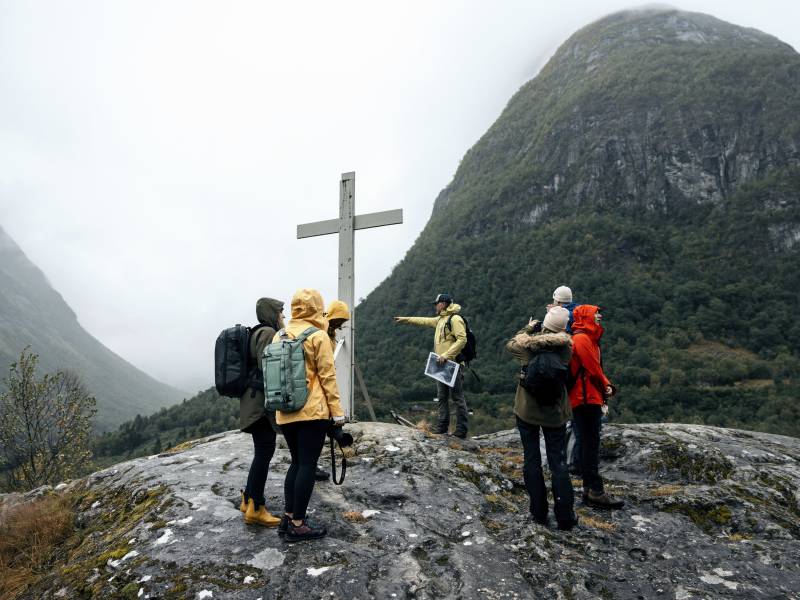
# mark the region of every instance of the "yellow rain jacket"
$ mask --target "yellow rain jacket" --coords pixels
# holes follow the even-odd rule
[[[285,329],[289,337],[295,338],[311,326],[320,329],[304,341],[303,346],[305,358],[306,384],[308,388],[308,396],[305,406],[298,411],[292,412],[276,411],[276,422],[281,425],[300,421],[325,420],[335,416],[345,416],[341,406],[331,346],[327,333],[328,322],[323,315],[323,299],[317,290],[305,288],[297,291],[291,300],[291,319]],[[280,337],[277,333],[273,342],[279,341]]]
[[[435,327],[434,342],[434,353],[453,361],[467,343],[466,327],[463,318],[457,316],[461,309],[460,305],[452,303],[437,316],[433,317],[398,317],[399,322],[422,326]],[[450,327],[446,327],[448,320],[452,316]]]
[[[333,300],[330,304],[325,314],[326,320],[331,321],[337,319],[345,321],[350,320],[350,315],[347,304],[340,300]],[[333,349],[335,350],[337,342],[336,336],[329,333],[329,337]]]

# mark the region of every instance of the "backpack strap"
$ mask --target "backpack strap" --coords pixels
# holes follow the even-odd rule
[[[334,444],[334,438],[329,435],[330,444],[331,462],[332,480],[335,485],[340,485],[344,482],[347,466],[347,460],[340,445],[340,450],[342,454],[341,473],[341,477],[337,480],[337,475],[335,455]]]

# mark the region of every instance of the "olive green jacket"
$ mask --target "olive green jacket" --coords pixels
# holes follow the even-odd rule
[[[460,305],[452,303],[436,317],[398,317],[399,322],[422,326],[435,327],[434,342],[434,353],[454,361],[467,342],[466,327],[463,318],[457,315],[461,309]],[[445,326],[450,319],[450,327]]]
[[[262,370],[262,358],[264,350],[272,341],[275,335],[279,315],[283,308],[283,302],[269,298],[262,298],[257,302],[256,313],[259,323],[263,325],[251,335],[249,348],[251,364],[258,364],[258,370]],[[265,403],[264,389],[253,389],[248,387],[240,398],[240,413],[239,426],[242,431],[246,431],[263,417],[267,417],[276,433],[281,433],[277,425],[274,411],[266,411],[264,407]]]
[[[546,351],[559,353],[561,360],[568,366],[572,352],[572,340],[566,332],[552,333],[544,331],[531,333],[532,327],[526,327],[509,340],[505,347],[520,364],[520,366],[525,366],[535,354]],[[543,406],[524,388],[519,383],[519,372],[516,377],[517,386],[515,395],[514,412],[523,421],[530,424],[548,427],[557,427],[562,425],[570,419],[572,414],[566,389],[563,390],[561,399],[553,406]]]

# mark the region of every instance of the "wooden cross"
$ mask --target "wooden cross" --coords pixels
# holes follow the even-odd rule
[[[342,173],[340,187],[340,205],[339,218],[311,223],[297,225],[297,239],[339,233],[338,299],[347,303],[351,317],[340,330],[340,338],[344,343],[336,358],[337,381],[343,407],[348,418],[354,416],[354,368],[356,370],[365,400],[370,403],[363,381],[360,370],[355,364],[353,335],[355,318],[354,265],[354,230],[399,224],[403,223],[402,209],[398,209],[355,216],[355,202],[354,198],[355,172]],[[371,404],[368,405],[374,421]]]

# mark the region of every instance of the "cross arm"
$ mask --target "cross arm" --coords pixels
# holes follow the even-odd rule
[[[403,213],[402,209],[393,209],[395,210],[384,211],[355,216],[354,229],[363,229],[398,224],[403,224]],[[333,219],[329,220],[297,225],[297,239],[338,233],[340,220],[338,219]]]

